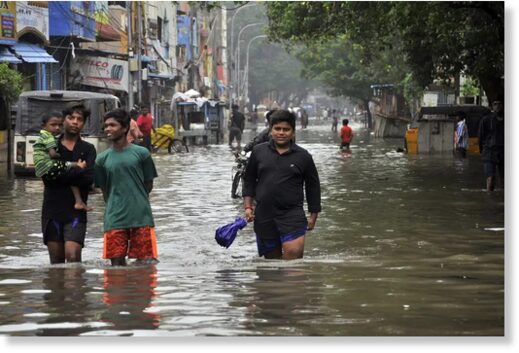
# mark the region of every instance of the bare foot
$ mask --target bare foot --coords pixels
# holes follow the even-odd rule
[[[83,202],[76,202],[74,206],[74,209],[79,210],[83,210],[87,212],[91,211],[94,209],[90,207],[89,207]]]

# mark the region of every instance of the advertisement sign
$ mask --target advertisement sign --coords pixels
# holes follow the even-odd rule
[[[78,77],[78,82],[85,85],[98,87],[128,92],[128,62],[126,61],[102,57],[92,56],[82,56],[77,58],[72,62],[71,69],[71,75],[74,77]]]
[[[0,1],[0,43],[7,44],[14,44],[16,41],[16,1]]]
[[[48,25],[49,21],[48,8],[39,7],[30,5],[27,1],[16,1],[17,13],[17,19],[16,23],[17,35],[18,38],[23,35],[26,31],[36,32],[42,36],[45,40],[49,40],[49,32]]]

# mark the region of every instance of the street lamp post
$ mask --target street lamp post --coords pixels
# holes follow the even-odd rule
[[[249,53],[252,42],[257,39],[263,38],[267,38],[269,36],[265,35],[259,35],[250,39],[248,44],[247,46],[246,57],[246,61],[245,72],[246,76],[244,80],[244,89],[246,92],[246,96],[248,99],[248,89],[249,69]]]
[[[241,91],[240,88],[240,84],[241,80],[240,75],[241,63],[240,56],[240,38],[245,29],[255,26],[260,25],[265,23],[263,22],[257,22],[255,23],[249,24],[243,27],[238,34],[237,41],[237,45],[236,52],[238,53],[234,53],[235,57],[235,58],[234,62],[238,64],[235,67],[235,79],[234,83],[236,83],[232,86],[236,87],[236,95],[238,99],[239,99]]]
[[[258,6],[257,5],[256,3],[249,3],[237,9],[234,13],[231,19],[231,50],[230,52],[231,56],[231,60],[234,60],[234,20],[236,16],[242,9],[254,6]],[[234,81],[233,84],[233,90],[231,91],[235,92]],[[234,64],[236,63],[232,62],[231,63],[230,68]],[[231,80],[233,76],[234,75],[231,75]]]

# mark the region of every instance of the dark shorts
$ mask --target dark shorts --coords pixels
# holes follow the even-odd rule
[[[503,178],[504,176],[504,166],[502,163],[498,163],[486,161],[484,163],[484,168],[485,176],[488,177],[495,177],[496,175],[496,170],[499,170],[500,177]]]
[[[149,136],[143,136],[142,139],[141,146],[146,148],[150,151],[152,150],[151,135],[147,135]]]
[[[232,127],[230,130],[229,137],[229,143],[231,143],[234,139],[235,137],[238,142],[241,141],[241,136],[242,134],[240,129],[236,127]]]
[[[303,212],[299,214],[293,214],[293,212],[284,216],[265,221],[254,221],[254,233],[255,231],[259,256],[263,256],[267,253],[279,248],[281,248],[283,243],[294,240],[306,234],[307,228],[307,220]]]
[[[350,149],[350,143],[342,142],[340,148],[343,149]]]
[[[125,257],[134,258],[142,260],[149,259],[157,259],[158,257],[156,243],[156,239],[154,227],[148,226],[143,227],[111,230],[104,233],[104,245],[103,258],[108,259]]]
[[[63,223],[53,220],[47,220],[43,228],[43,241],[46,246],[49,241],[60,242],[73,241],[80,244],[84,247],[84,242],[86,234],[86,223],[81,222],[80,223],[76,217],[73,222],[69,223]]]
[[[462,147],[456,147],[456,154],[461,157],[466,158],[466,149]]]

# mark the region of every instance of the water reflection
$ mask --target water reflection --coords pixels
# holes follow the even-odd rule
[[[41,323],[50,324],[59,324],[75,322],[83,322],[84,318],[84,314],[89,312],[92,308],[88,300],[89,287],[85,275],[85,268],[78,265],[73,266],[57,267],[49,267],[44,272],[43,287],[49,290],[43,296],[44,309],[50,315]],[[52,329],[40,329],[35,334],[39,336],[51,336],[77,335],[85,331],[84,327],[73,328],[57,325]]]
[[[249,281],[240,281],[240,293],[244,293],[244,295],[237,294],[229,304],[233,307],[245,307],[244,316],[245,328],[251,331],[263,335],[315,335],[316,331],[312,329],[312,322],[324,314],[318,307],[321,307],[322,294],[320,290],[322,283],[314,277],[313,280],[308,273],[309,269],[305,267],[300,267],[296,264],[276,266],[274,261],[269,267],[258,267],[253,271],[247,273]],[[217,279],[227,283],[233,275],[227,271],[221,271]]]
[[[126,331],[146,329],[155,329],[159,327],[160,323],[160,314],[149,309],[153,306],[152,302],[156,295],[155,289],[157,286],[157,270],[155,266],[151,265],[149,266],[131,266],[125,267],[104,269],[103,274],[103,285],[104,291],[102,298],[105,308],[100,316],[101,320],[110,324],[118,330]]]

